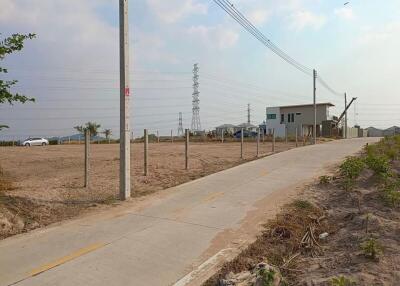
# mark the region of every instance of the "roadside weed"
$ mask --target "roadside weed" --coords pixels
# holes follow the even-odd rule
[[[331,283],[332,286],[352,286],[357,284],[352,280],[344,276],[338,276],[340,277],[336,277],[332,278]]]
[[[375,259],[383,252],[383,248],[375,238],[370,238],[368,239],[360,245],[360,247],[363,252],[364,256],[368,258]]]

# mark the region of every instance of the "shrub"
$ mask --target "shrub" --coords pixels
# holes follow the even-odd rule
[[[336,277],[332,278],[331,283],[332,286],[349,286],[356,285],[356,283],[352,280],[344,276],[338,276],[340,277]]]
[[[395,207],[399,206],[400,202],[400,181],[398,180],[387,180],[383,189],[382,190],[382,197],[386,203],[393,207]]]
[[[390,167],[389,162],[386,156],[382,156],[368,155],[365,160],[367,166],[377,174],[380,175],[389,175],[390,171]]]
[[[360,247],[363,252],[364,256],[368,258],[375,259],[382,253],[383,249],[381,245],[379,243],[375,238],[370,238],[364,242],[360,245]]]
[[[349,157],[341,164],[340,169],[340,173],[347,178],[352,179],[356,179],[361,173],[365,166],[363,159],[362,159],[358,157]]]

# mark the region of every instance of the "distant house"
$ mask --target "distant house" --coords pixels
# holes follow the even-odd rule
[[[312,136],[314,123],[314,104],[304,104],[302,105],[296,105],[273,107],[268,107],[266,110],[266,119],[267,133],[271,134],[273,129],[277,137],[285,137],[286,133],[290,136],[294,136],[297,128],[298,135]],[[317,136],[320,136],[322,123],[330,119],[329,108],[335,106],[331,103],[319,103],[317,106],[317,132]]]
[[[256,132],[258,128],[258,127],[250,123],[243,123],[241,124],[240,124],[236,126],[235,127],[235,132],[240,131],[243,129],[247,131],[252,131]]]
[[[216,128],[216,134],[217,136],[221,136],[224,131],[224,134],[228,134],[233,135],[235,131],[235,125],[229,124],[224,124],[217,127]]]

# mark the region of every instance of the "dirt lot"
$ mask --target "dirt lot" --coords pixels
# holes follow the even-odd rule
[[[0,238],[35,228],[78,215],[79,213],[99,204],[107,204],[115,202],[118,196],[119,144],[91,144],[90,190],[83,189],[84,171],[84,145],[69,145],[38,147],[0,147],[0,165],[3,170],[3,175],[6,185],[0,193]],[[244,146],[244,160],[240,160],[240,143],[190,143],[190,152],[189,171],[184,170],[184,143],[154,143],[149,145],[149,176],[143,176],[143,144],[132,144],[132,196],[141,196],[183,183],[239,164],[250,160],[254,160],[256,155],[256,142],[246,142]],[[260,143],[260,154],[265,156],[271,154],[272,146],[270,142]],[[295,147],[294,141],[289,143],[277,142],[275,151],[279,152]]]
[[[360,156],[349,158],[329,175],[320,177],[319,181],[306,187],[298,199],[282,208],[276,218],[268,221],[264,226],[264,230],[257,240],[246,248],[234,259],[224,264],[219,272],[207,281],[203,286],[232,285],[268,285],[343,286],[360,285],[364,286],[377,285],[400,285],[400,160],[400,136],[393,138],[388,138],[375,145],[369,146]],[[262,262],[269,266],[260,270],[256,265]],[[255,284],[256,279],[264,282],[264,284]]]

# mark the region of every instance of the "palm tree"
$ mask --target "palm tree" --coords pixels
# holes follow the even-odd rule
[[[102,133],[105,135],[106,139],[108,139],[108,143],[110,143],[110,137],[112,134],[112,130],[110,129],[104,129]]]
[[[3,129],[9,128],[9,126],[5,125],[1,125],[0,123],[0,131]]]
[[[101,126],[102,125],[95,123],[97,122],[88,122],[84,125],[80,126],[75,126],[74,129],[75,129],[82,134],[85,134],[86,130],[89,130],[90,132],[90,136],[97,136],[98,134],[98,130]]]

